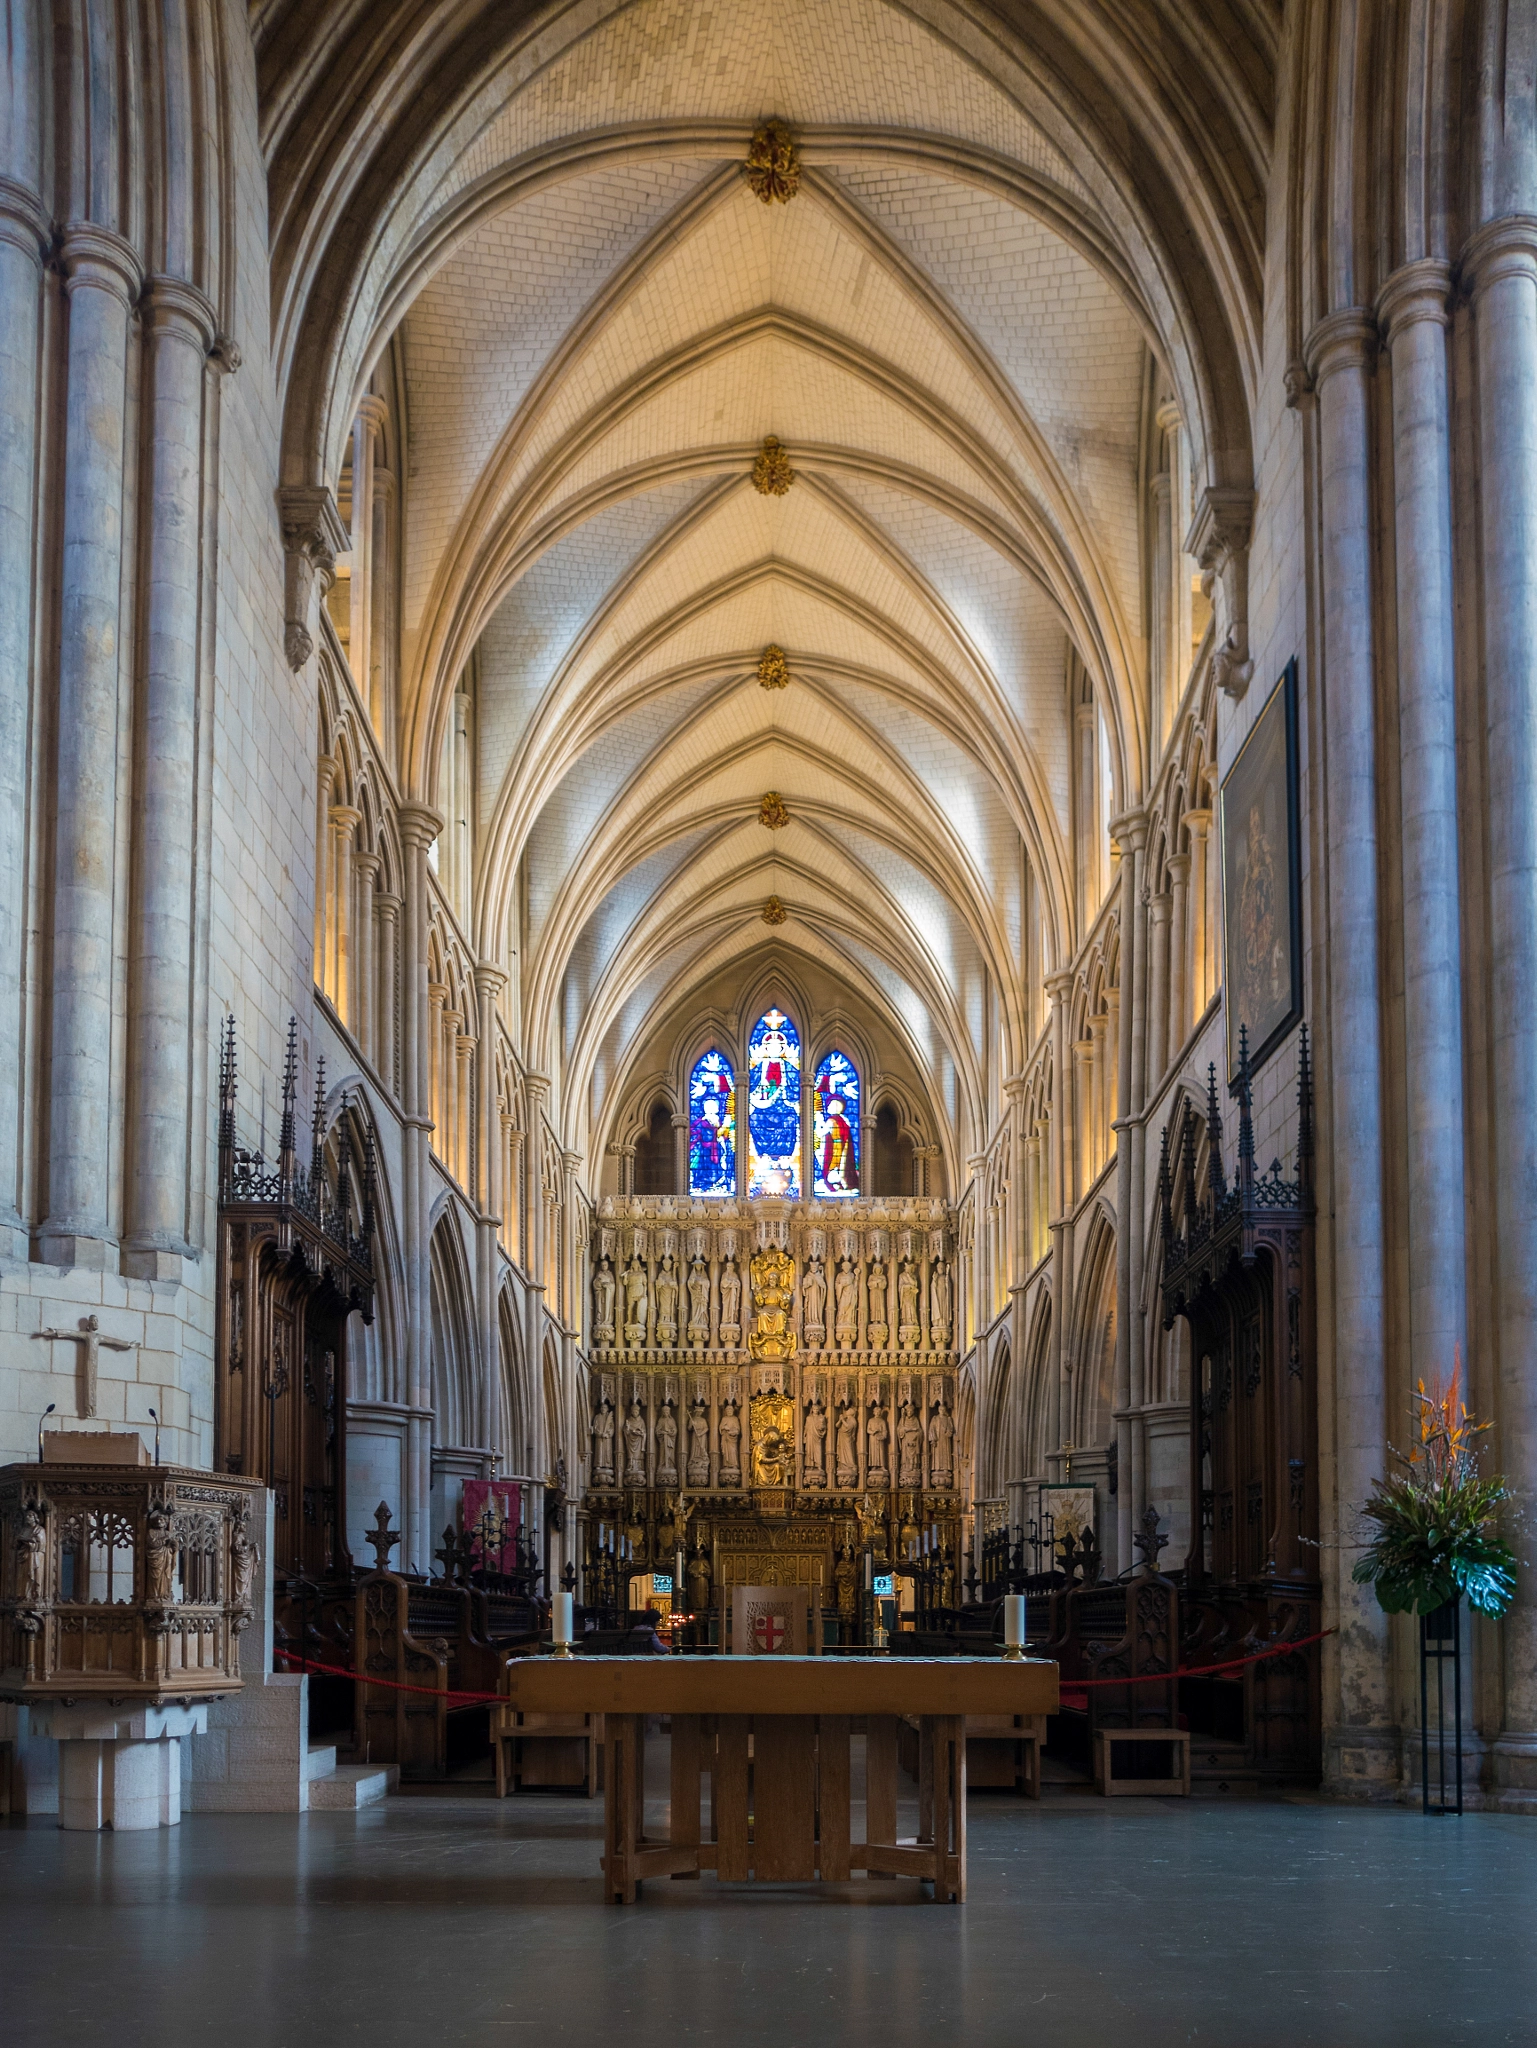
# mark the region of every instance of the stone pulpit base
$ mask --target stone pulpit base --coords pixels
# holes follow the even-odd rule
[[[108,1826],[119,1832],[177,1825],[181,1817],[182,1739],[207,1731],[209,1705],[110,1705],[48,1703],[32,1710],[38,1733],[52,1736],[59,1743],[59,1824],[64,1829],[96,1831]]]

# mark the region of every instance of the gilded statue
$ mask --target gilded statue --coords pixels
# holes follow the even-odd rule
[[[752,1397],[750,1405],[751,1442],[754,1486],[761,1488],[781,1488],[793,1484],[795,1453],[795,1406],[793,1400],[781,1393],[760,1393]]]
[[[748,1351],[755,1361],[781,1363],[795,1356],[796,1340],[790,1315],[794,1276],[794,1263],[786,1251],[771,1246],[753,1255],[750,1265],[754,1318],[754,1327],[748,1338]]]

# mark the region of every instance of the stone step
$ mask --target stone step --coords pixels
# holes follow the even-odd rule
[[[353,1810],[382,1800],[398,1786],[398,1766],[340,1765],[331,1774],[311,1781],[309,1791],[310,1810]]]
[[[319,1743],[313,1742],[308,1745],[302,1768],[302,1778],[307,1781],[316,1781],[330,1776],[337,1767],[337,1747],[335,1743]]]

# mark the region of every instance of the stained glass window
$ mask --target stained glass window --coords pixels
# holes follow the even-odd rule
[[[842,1052],[829,1052],[818,1067],[814,1088],[813,1161],[813,1192],[818,1198],[854,1196],[860,1192],[860,1081],[856,1067]]]
[[[800,1105],[801,1049],[798,1033],[788,1016],[772,1007],[757,1021],[749,1041],[749,1084],[748,1191],[750,1195],[776,1195],[794,1199],[800,1195]]]
[[[730,1064],[718,1050],[712,1049],[701,1057],[692,1071],[689,1093],[690,1139],[690,1195],[694,1197],[734,1196],[736,1192],[736,1135],[734,1074]]]

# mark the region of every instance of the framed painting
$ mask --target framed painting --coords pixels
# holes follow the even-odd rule
[[[1297,662],[1288,663],[1221,785],[1220,836],[1223,899],[1224,981],[1229,1079],[1238,1074],[1240,1026],[1247,1028],[1251,1070],[1259,1068],[1301,1016],[1301,909],[1299,789],[1297,723]]]

